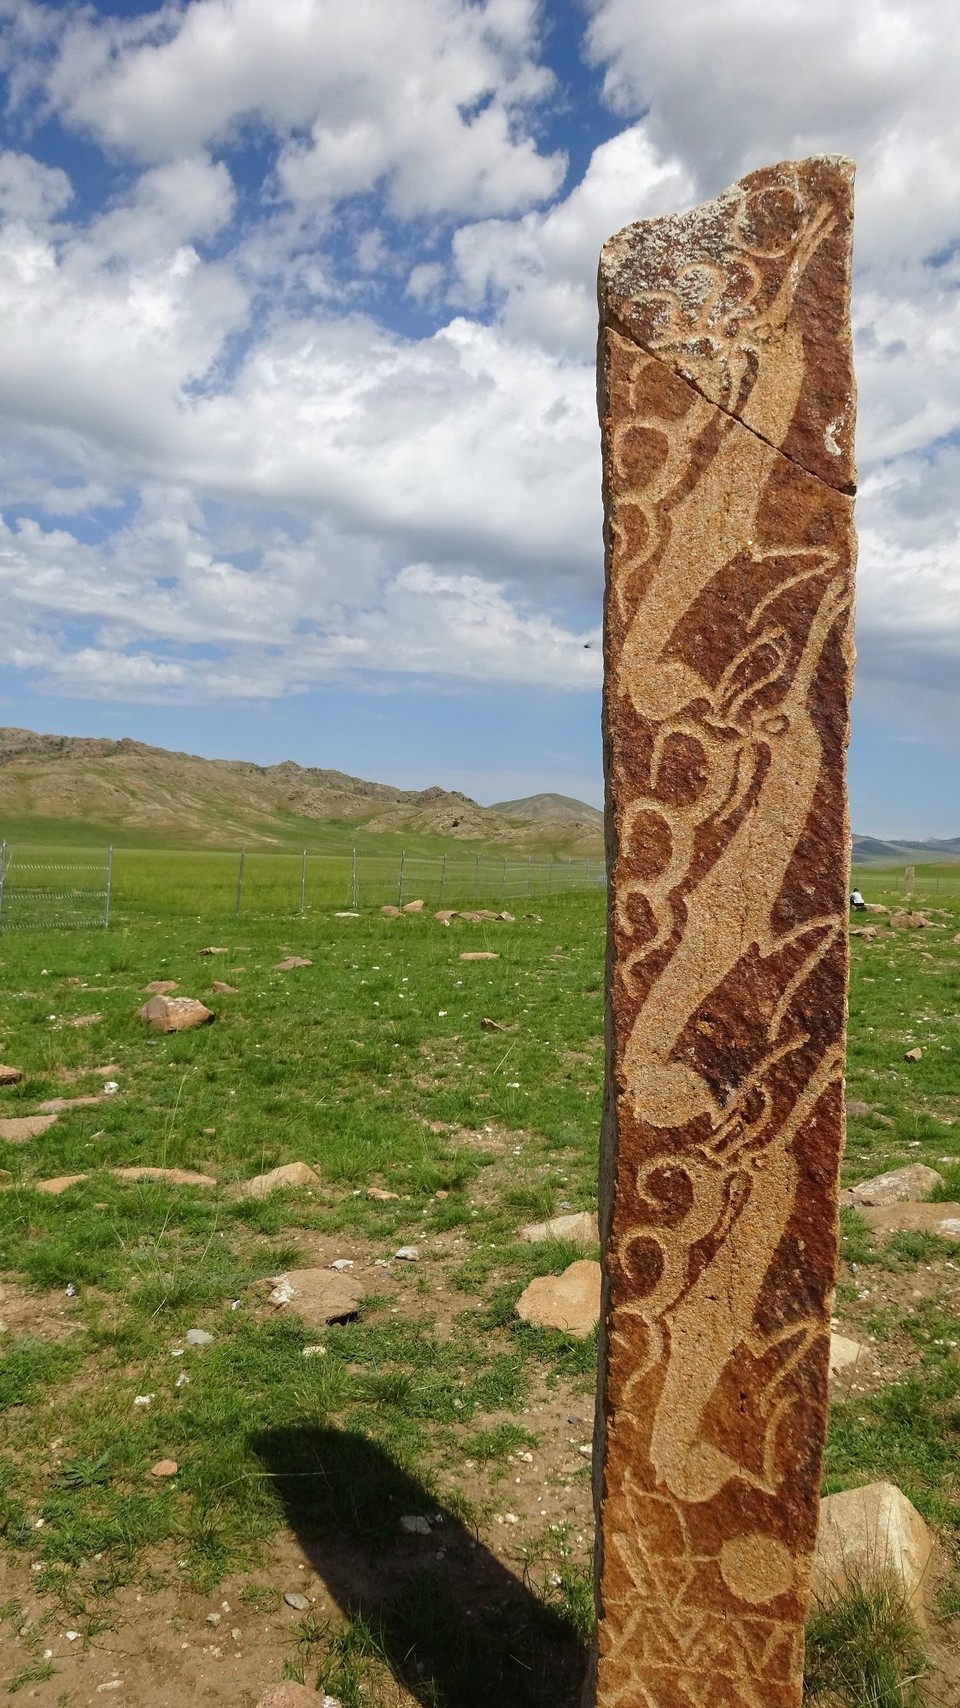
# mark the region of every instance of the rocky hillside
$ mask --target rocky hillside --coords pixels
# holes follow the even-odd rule
[[[265,767],[243,761],[210,760],[133,741],[46,735],[18,728],[0,727],[0,834],[4,816],[17,819],[68,820],[215,846],[290,844],[309,821],[317,828],[322,824],[353,825],[368,832],[390,832],[491,843],[521,850],[554,846],[568,854],[599,855],[603,838],[597,825],[580,821],[544,822],[534,814],[517,817],[496,808],[485,808],[461,793],[435,787],[416,792],[353,777],[335,770],[301,766],[291,761]]]

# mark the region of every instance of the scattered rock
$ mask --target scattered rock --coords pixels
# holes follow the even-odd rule
[[[0,1140],[15,1144],[22,1144],[43,1133],[56,1122],[58,1116],[54,1113],[20,1117],[0,1118]]]
[[[601,1269],[599,1263],[591,1260],[579,1260],[571,1265],[559,1276],[546,1276],[534,1279],[519,1298],[516,1308],[519,1317],[530,1324],[562,1330],[579,1338],[584,1338],[590,1334],[599,1320],[601,1289]]]
[[[399,907],[389,904],[381,907],[380,911],[383,916],[390,917],[399,917],[401,911]]]
[[[404,904],[401,911],[405,914],[414,914],[422,912],[425,904],[422,899],[417,899]]]
[[[73,1028],[84,1028],[99,1023],[102,1019],[102,1015],[99,1011],[72,1018],[69,1023]]]
[[[480,1024],[481,1029],[488,1032],[499,1033],[503,1033],[512,1029],[507,1023],[497,1021],[486,1017],[481,1019]]]
[[[321,1184],[320,1176],[305,1162],[299,1161],[287,1165],[283,1165],[247,1181],[241,1187],[242,1196],[250,1198],[264,1198],[275,1190],[286,1187],[315,1187]]]
[[[340,1701],[326,1694],[321,1695],[305,1685],[296,1682],[286,1681],[269,1687],[259,1700],[255,1708],[341,1708]]]
[[[924,913],[901,909],[897,909],[890,915],[890,923],[894,930],[907,929],[921,929],[929,927],[930,922]]]
[[[495,915],[497,921],[515,923],[515,916],[505,910]]]
[[[598,1214],[584,1211],[564,1215],[521,1227],[519,1231],[519,1238],[525,1242],[536,1243],[551,1239],[568,1240],[584,1246],[594,1246],[599,1243]]]
[[[524,918],[535,924],[543,924],[543,917],[536,913],[530,912],[525,913]]]
[[[901,1231],[928,1233],[960,1244],[960,1204],[954,1202],[926,1203],[901,1202],[882,1207],[863,1207],[860,1212],[871,1228],[878,1233],[891,1234]]]
[[[878,929],[873,926],[867,926],[863,927],[850,927],[850,935],[853,937],[858,937],[868,942],[876,939],[878,935]]]
[[[162,1033],[174,1033],[196,1028],[213,1022],[215,1016],[207,1007],[196,999],[156,995],[138,1010],[137,1018],[143,1020],[155,1030]]]
[[[217,1183],[215,1179],[205,1174],[190,1170],[137,1165],[113,1168],[109,1172],[119,1179],[135,1181],[142,1180],[153,1180],[162,1181],[172,1185],[215,1187]]]
[[[458,916],[456,910],[449,910],[445,909],[435,912],[433,918],[438,922],[445,926],[449,926],[452,919]]]
[[[865,903],[867,912],[878,914],[886,914],[890,912],[889,907],[883,904],[873,903]]]
[[[890,1573],[902,1586],[907,1601],[922,1618],[924,1591],[932,1554],[932,1537],[920,1514],[897,1487],[883,1481],[830,1496],[821,1501],[818,1534],[813,1564],[812,1585],[813,1599],[823,1605],[855,1583],[875,1582]]]
[[[359,913],[355,911],[345,910],[337,911],[332,915],[336,918],[345,918],[356,919],[360,917]]]
[[[365,1290],[364,1281],[325,1268],[303,1268],[270,1278],[271,1290],[268,1302],[277,1308],[288,1309],[309,1324],[322,1326],[356,1316],[359,1300]]]
[[[179,1468],[177,1462],[171,1459],[164,1459],[157,1462],[151,1467],[150,1474],[154,1477],[160,1479],[172,1477],[177,1474]]]
[[[89,1176],[85,1173],[81,1173],[45,1179],[35,1182],[34,1189],[38,1192],[53,1196],[58,1196],[75,1184],[85,1181]]]
[[[395,1258],[402,1261],[415,1262],[419,1262],[419,1252],[415,1246],[401,1246],[394,1254]]]
[[[857,1341],[832,1333],[830,1339],[829,1372],[831,1378],[849,1377],[857,1370],[864,1370],[873,1360],[869,1349]]]
[[[178,982],[171,980],[157,980],[149,983],[143,988],[145,993],[149,995],[163,995],[168,994],[178,989]]]
[[[915,1046],[905,1052],[904,1059],[908,1061],[915,1062],[920,1061],[924,1055],[921,1047]]]
[[[211,956],[225,954],[229,953],[229,948],[220,946],[207,946],[202,948],[198,951],[201,956]]]
[[[468,923],[480,923],[483,916],[479,913],[471,911],[461,911],[452,916]]]
[[[297,1611],[304,1612],[309,1611],[311,1604],[309,1598],[299,1592],[290,1591],[283,1594],[283,1599],[286,1605]]]
[[[848,1099],[845,1104],[845,1112],[848,1118],[866,1118],[872,1113],[872,1109],[870,1105],[862,1100],[854,1099]]]
[[[210,988],[212,992],[218,994],[238,994],[238,988],[226,982],[218,980],[213,980]]]
[[[494,952],[482,951],[468,951],[460,954],[459,958],[461,962],[484,961],[491,961],[500,958],[498,954]]]
[[[367,1187],[366,1193],[366,1197],[370,1200],[381,1202],[395,1201],[399,1201],[399,1194],[376,1186]]]
[[[935,1170],[919,1162],[902,1168],[884,1173],[855,1185],[851,1190],[851,1199],[858,1206],[886,1206],[905,1201],[916,1201],[928,1198],[933,1191],[945,1184],[943,1177]]]
[[[57,1096],[36,1105],[39,1113],[58,1113],[77,1107],[96,1105],[109,1100],[110,1093],[82,1095],[71,1098]]]
[[[7,1086],[16,1084],[21,1082],[23,1078],[23,1071],[17,1067],[0,1064],[0,1086]]]
[[[417,1515],[403,1515],[400,1519],[400,1527],[406,1534],[430,1536],[431,1528],[429,1521],[425,1516]]]
[[[215,1336],[211,1333],[197,1328],[193,1328],[187,1331],[185,1338],[188,1345],[200,1348],[206,1348],[213,1344]]]
[[[286,971],[309,967],[313,964],[311,959],[297,956],[289,956],[275,965],[275,970]]]

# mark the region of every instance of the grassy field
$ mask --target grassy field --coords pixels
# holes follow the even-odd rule
[[[24,1068],[23,1083],[0,1092],[0,1115],[30,1114],[47,1098],[117,1093],[69,1108],[28,1144],[3,1146],[8,1188],[0,1193],[0,1527],[0,1687],[50,1708],[95,1700],[102,1685],[147,1708],[192,1699],[246,1705],[281,1675],[320,1684],[349,1708],[476,1708],[494,1701],[532,1708],[574,1708],[591,1623],[589,1458],[596,1346],[518,1323],[513,1304],[532,1275],[562,1270],[578,1252],[516,1239],[523,1221],[594,1204],[602,1075],[603,894],[597,888],[514,906],[515,922],[441,926],[429,916],[335,918],[335,906],[220,923],[215,936],[200,906],[207,854],[177,866],[178,903],[126,912],[113,930],[1,935],[0,1059]],[[960,1512],[960,1360],[957,1355],[960,1248],[903,1233],[884,1247],[846,1210],[837,1324],[875,1347],[879,1376],[841,1394],[833,1408],[826,1490],[884,1477],[900,1484],[943,1542],[934,1655],[956,1627],[960,1582],[951,1567]],[[944,1175],[944,1198],[960,1198],[960,888],[924,868],[917,901],[944,910],[932,928],[854,941],[848,1095],[871,1108],[850,1122],[846,1182],[919,1159]],[[268,1304],[268,1277],[340,1258],[364,1292],[358,1320],[320,1331]],[[135,1018],[145,984],[161,978],[211,1003],[217,1022],[196,1032],[157,1038]],[[319,1185],[255,1201],[238,1195],[244,1179],[300,1159],[317,1169]],[[110,1169],[138,1165],[199,1170],[217,1183],[206,1187],[117,1179]],[[895,873],[863,871],[867,900],[897,899]],[[37,1184],[67,1174],[87,1176],[53,1197]],[[400,1517],[426,1517],[428,1535],[403,1532]],[[313,964],[284,973],[275,964],[291,953]],[[174,882],[166,866],[151,888],[161,899]],[[213,1336],[205,1348],[186,1343],[191,1328]],[[498,960],[461,962],[460,953],[480,949]],[[150,1473],[165,1458],[179,1466],[170,1478]]]

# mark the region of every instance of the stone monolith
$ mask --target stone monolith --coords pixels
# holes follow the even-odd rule
[[[605,739],[609,873],[608,1073],[601,1178],[604,1290],[596,1465],[598,1654],[588,1693],[603,1708],[798,1708],[828,1391],[829,1304],[836,1264],[838,1166],[842,1142],[849,832],[844,773],[852,663],[854,402],[849,313],[853,165],[831,155],[758,171],[691,213],[634,223],[608,241],[601,256],[599,383],[606,516]]]

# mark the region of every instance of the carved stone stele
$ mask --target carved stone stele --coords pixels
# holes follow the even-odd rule
[[[761,170],[691,213],[636,223],[610,239],[601,256],[599,386],[606,516],[605,747],[610,884],[607,1089],[601,1175],[604,1287],[596,1480],[598,1652],[588,1690],[602,1708],[797,1708],[828,1392],[829,1308],[836,1263],[838,1166],[842,1146],[848,851],[845,761],[852,666],[854,389],[849,322],[853,167],[843,158],[823,157]]]

